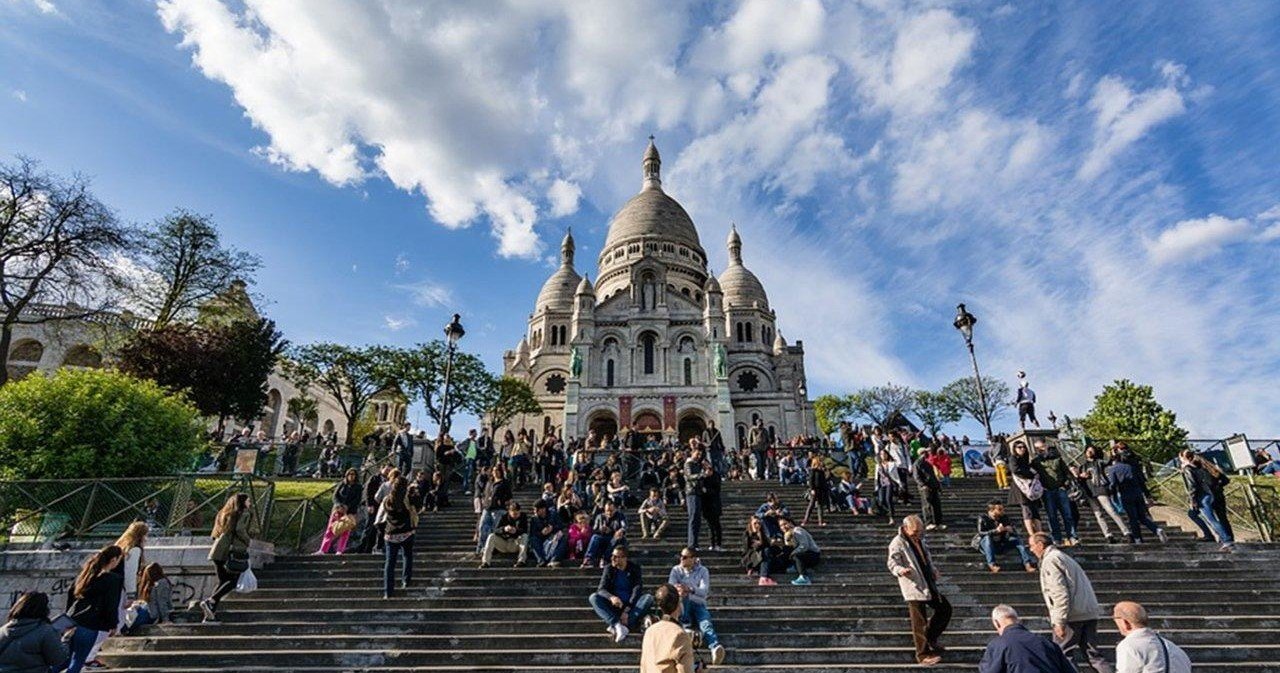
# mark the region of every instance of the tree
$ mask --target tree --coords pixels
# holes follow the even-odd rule
[[[453,364],[449,372],[449,393],[447,404],[444,398],[444,382],[448,360],[448,348],[444,341],[437,340],[395,352],[390,378],[399,383],[401,389],[411,400],[423,402],[430,418],[435,421],[441,432],[448,432],[450,423],[456,412],[463,410],[483,415],[492,379],[481,360],[475,356],[464,352],[455,352]]]
[[[1176,413],[1166,409],[1156,400],[1151,386],[1136,384],[1128,380],[1122,379],[1107,385],[1095,399],[1093,407],[1081,421],[1087,437],[1130,440],[1133,448],[1155,462],[1164,463],[1186,447],[1188,432],[1177,424]]]
[[[885,427],[890,419],[899,414],[904,414],[912,409],[914,392],[908,387],[887,383],[887,385],[864,388],[848,396],[847,401],[850,410],[854,415],[864,417],[875,425]]]
[[[958,422],[962,416],[961,411],[949,397],[939,392],[921,390],[915,392],[913,402],[912,410],[920,421],[922,426],[932,436],[937,436],[945,425]]]
[[[943,387],[938,393],[951,405],[980,424],[985,424],[984,418],[993,423],[1008,410],[1012,396],[1009,386],[1001,380],[984,376],[982,382],[986,397],[984,406],[973,377],[966,377],[955,380]]]
[[[395,354],[391,349],[380,346],[353,347],[334,343],[315,343],[293,349],[282,363],[287,377],[302,389],[315,385],[332,397],[338,405],[346,420],[346,441],[350,443],[360,439],[353,436],[356,423],[363,415],[371,399],[379,393],[391,389],[394,383],[391,370]]]
[[[477,404],[481,414],[487,419],[494,434],[518,415],[541,413],[542,409],[531,387],[524,381],[507,376],[491,377],[489,384],[482,389]]]
[[[318,402],[315,398],[308,396],[305,393],[289,400],[287,404],[287,413],[293,420],[295,424],[295,429],[301,431],[309,425],[318,421]]]
[[[258,258],[250,254],[222,244],[218,231],[210,217],[178,209],[150,225],[141,240],[141,261],[151,273],[154,281],[136,289],[139,304],[152,316],[157,327],[164,326],[174,321],[193,318],[199,305],[221,294],[236,280],[248,282],[261,264]]]
[[[77,175],[69,179],[42,172],[36,162],[20,158],[16,164],[0,164],[0,365],[0,387],[9,380],[8,359],[15,325],[84,319],[112,308],[123,280],[114,262],[116,255],[126,248],[130,238],[128,229],[118,222],[113,212],[91,194],[87,180]]]
[[[155,383],[110,370],[59,369],[52,377],[34,375],[0,388],[0,479],[51,479],[101,477],[137,477],[169,474],[189,468],[205,445],[201,437],[204,427],[199,412],[181,396],[168,392]]]
[[[847,399],[831,394],[824,394],[815,399],[813,403],[815,421],[820,431],[824,436],[828,436],[837,429],[839,423],[844,420],[850,413],[850,407]]]
[[[121,371],[152,380],[173,391],[183,391],[197,408],[207,416],[217,418],[220,431],[226,419],[231,418],[247,421],[259,416],[267,400],[267,380],[287,346],[272,320],[261,319],[209,326],[197,326],[175,323],[152,330],[145,330],[134,333],[116,354]]]

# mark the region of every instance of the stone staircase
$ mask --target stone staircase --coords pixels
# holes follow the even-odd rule
[[[479,571],[470,540],[474,518],[468,507],[423,517],[415,548],[415,586],[388,601],[381,598],[381,556],[285,556],[259,573],[260,590],[250,595],[233,595],[223,602],[221,624],[177,623],[151,627],[140,636],[110,639],[101,657],[113,670],[146,673],[185,671],[450,671],[591,673],[637,671],[641,634],[615,645],[586,602],[598,580],[599,570],[511,568],[512,557],[495,557],[495,567]],[[702,553],[712,575],[712,615],[729,655],[719,670],[737,672],[772,670],[856,673],[914,668],[906,611],[894,581],[885,568],[885,549],[896,528],[883,518],[830,514],[827,527],[808,526],[824,552],[812,586],[793,587],[781,576],[777,587],[759,587],[737,569],[743,524],[768,491],[776,489],[795,514],[803,513],[803,488],[756,482],[727,482],[724,488],[727,553]],[[1280,551],[1261,545],[1241,545],[1235,554],[1222,553],[1188,533],[1171,531],[1168,544],[1107,545],[1090,517],[1082,521],[1083,544],[1069,550],[1087,569],[1105,606],[1125,598],[1147,605],[1155,627],[1187,650],[1198,673],[1280,671]],[[943,496],[949,530],[929,535],[944,589],[956,612],[943,643],[949,647],[948,660],[933,671],[972,671],[993,634],[988,619],[990,608],[1001,601],[1015,606],[1034,630],[1048,630],[1037,578],[1022,571],[1015,558],[1005,557],[1004,572],[993,575],[982,568],[980,555],[968,546],[976,516],[997,493],[990,479],[956,479]],[[673,522],[664,541],[641,540],[633,520],[632,558],[643,565],[647,589],[663,582],[683,541],[684,511],[672,507]],[[1101,641],[1108,653],[1119,637],[1109,620],[1101,621]],[[527,507],[533,492],[517,497]]]

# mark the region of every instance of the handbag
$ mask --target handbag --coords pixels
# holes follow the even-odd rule
[[[355,530],[357,526],[357,522],[355,516],[351,514],[347,514],[334,522],[331,527],[332,534],[339,536]]]
[[[233,572],[242,573],[248,571],[250,566],[248,553],[239,553],[234,551],[229,553],[225,565],[227,569]]]
[[[1044,488],[1040,481],[1038,476],[1026,479],[1013,474],[1013,480],[1018,489],[1028,500],[1035,501],[1041,499],[1044,493]]]

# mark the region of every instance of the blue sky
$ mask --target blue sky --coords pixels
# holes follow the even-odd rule
[[[0,154],[34,156],[54,171],[90,174],[100,196],[129,220],[147,221],[179,206],[214,215],[229,241],[264,258],[258,289],[289,339],[408,344],[435,336],[454,310],[464,313],[468,347],[495,366],[516,342],[566,226],[579,241],[578,269],[592,274],[610,213],[640,187],[640,155],[651,132],[662,150],[664,185],[695,217],[714,269],[725,267],[724,236],[733,221],[743,234],[745,261],[765,282],[784,336],[805,341],[812,391],[839,391],[887,381],[933,387],[967,373],[967,358],[950,322],[958,300],[979,315],[979,353],[987,373],[1007,379],[1026,369],[1046,411],[1081,414],[1104,383],[1125,376],[1149,384],[1198,436],[1280,434],[1280,141],[1280,4],[1269,2],[957,2],[909,0],[572,3],[291,0],[0,0]]]

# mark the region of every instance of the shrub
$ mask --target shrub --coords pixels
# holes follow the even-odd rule
[[[165,475],[190,468],[196,455],[204,448],[202,419],[196,409],[181,396],[170,394],[154,383],[113,371],[63,369],[49,377],[37,375],[0,387],[0,477],[8,479],[131,477]]]

